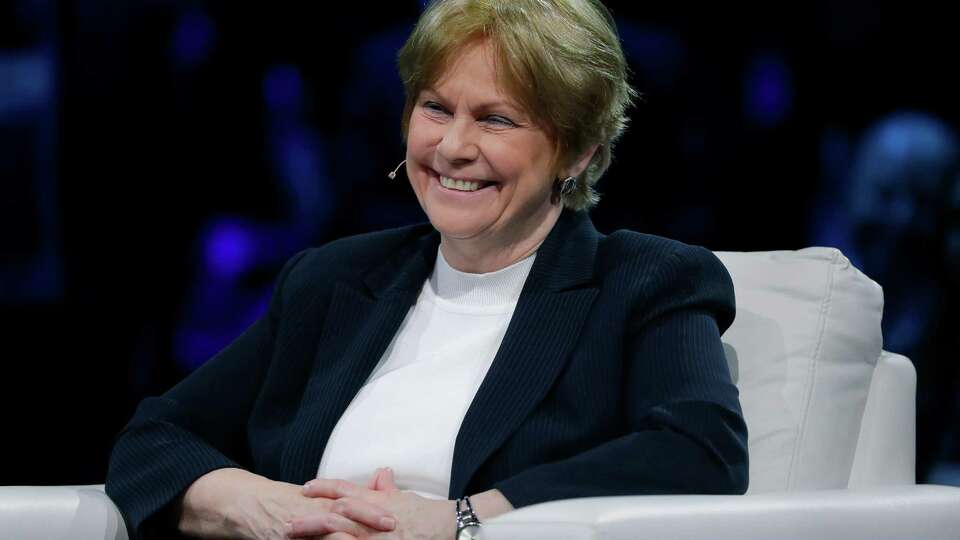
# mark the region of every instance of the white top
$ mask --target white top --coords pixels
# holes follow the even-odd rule
[[[452,269],[439,250],[433,271],[378,364],[339,420],[325,448],[318,470],[318,477],[343,479],[365,485],[378,467],[392,467],[399,489],[413,491],[425,497],[447,499],[455,442],[463,419],[499,348],[523,286],[535,259],[535,254],[493,273],[471,274]]]

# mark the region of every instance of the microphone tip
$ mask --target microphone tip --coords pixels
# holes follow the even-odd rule
[[[391,179],[391,180],[395,178],[398,170],[406,163],[406,160],[404,160],[391,172],[389,172],[387,176]]]

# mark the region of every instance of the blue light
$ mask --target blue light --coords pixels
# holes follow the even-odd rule
[[[758,54],[751,59],[747,67],[745,77],[745,113],[748,119],[764,128],[771,128],[783,122],[792,112],[794,96],[792,76],[790,68],[779,54],[774,52],[764,52]]]
[[[216,38],[216,29],[214,21],[205,11],[197,9],[183,12],[176,23],[171,38],[171,51],[174,63],[179,67],[188,69],[196,67],[204,62],[210,55]]]
[[[827,128],[821,138],[819,151],[822,174],[826,188],[830,189],[833,195],[838,196],[843,189],[841,185],[846,183],[848,176],[852,151],[851,144],[847,135],[836,128]]]
[[[222,221],[215,224],[206,238],[205,247],[205,256],[207,266],[215,276],[226,279],[244,272],[252,266],[256,241],[251,231],[240,223],[227,221]]]
[[[191,330],[179,332],[176,337],[175,353],[179,364],[189,371],[193,371],[214,356],[234,339],[239,333],[231,329],[205,330]]]
[[[207,300],[194,306],[190,319],[176,332],[174,340],[175,357],[179,365],[187,371],[193,371],[219,352],[259,318],[267,312],[272,294],[272,286],[268,285],[259,289],[235,289],[228,287],[221,287],[214,283],[203,294],[214,293]],[[215,296],[218,300],[212,301]]]
[[[0,51],[0,121],[20,115],[34,114],[48,107],[53,95],[54,83],[54,65],[50,54],[41,49],[24,54],[12,54]]]
[[[673,87],[679,78],[686,63],[687,49],[683,41],[670,30],[640,25],[626,19],[617,21],[618,29],[627,60],[638,69],[638,73],[646,80],[663,88]]]
[[[274,65],[264,74],[263,87],[264,99],[270,109],[279,110],[286,110],[299,108],[302,104],[304,96],[304,84],[299,69],[294,65]]]

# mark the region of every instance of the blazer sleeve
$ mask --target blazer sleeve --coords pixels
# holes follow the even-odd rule
[[[627,428],[626,433],[584,452],[556,462],[536,466],[494,485],[516,507],[554,500],[581,497],[650,494],[743,494],[748,484],[747,428],[742,416],[737,389],[731,379],[720,336],[732,322],[735,310],[733,284],[724,266],[709,250],[684,245],[665,261],[652,285],[652,296],[637,307],[626,331],[622,414]]]
[[[122,512],[131,538],[149,537],[159,532],[157,528],[168,527],[165,534],[170,534],[167,512],[168,506],[197,478],[215,469],[249,466],[246,432],[247,419],[260,390],[260,383],[271,359],[276,325],[283,312],[283,286],[291,271],[304,255],[305,251],[288,260],[278,277],[268,312],[219,353],[162,396],[144,399],[125,428],[115,439],[108,469],[105,491]]]

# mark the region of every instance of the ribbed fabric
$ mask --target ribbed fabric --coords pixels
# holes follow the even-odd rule
[[[669,493],[744,493],[747,485],[747,433],[719,337],[734,319],[733,285],[722,263],[709,251],[662,238],[625,231],[605,236],[597,234],[586,214],[565,212],[538,250],[498,352],[465,415],[455,442],[448,498],[499,488],[515,507],[568,497]],[[118,439],[111,459],[106,488],[134,533],[170,530],[162,511],[199,476],[222,466],[239,466],[277,480],[299,484],[315,476],[318,460],[339,418],[381,359],[434,267],[440,237],[427,224],[348,238],[299,254],[282,271],[269,313],[226,349],[162,397],[146,400]]]
[[[528,256],[502,269],[493,272],[478,274],[462,272],[451,267],[443,255],[442,249],[438,249],[436,267],[428,282],[438,303],[450,310],[461,312],[493,312],[512,311],[535,260],[535,255]]]

